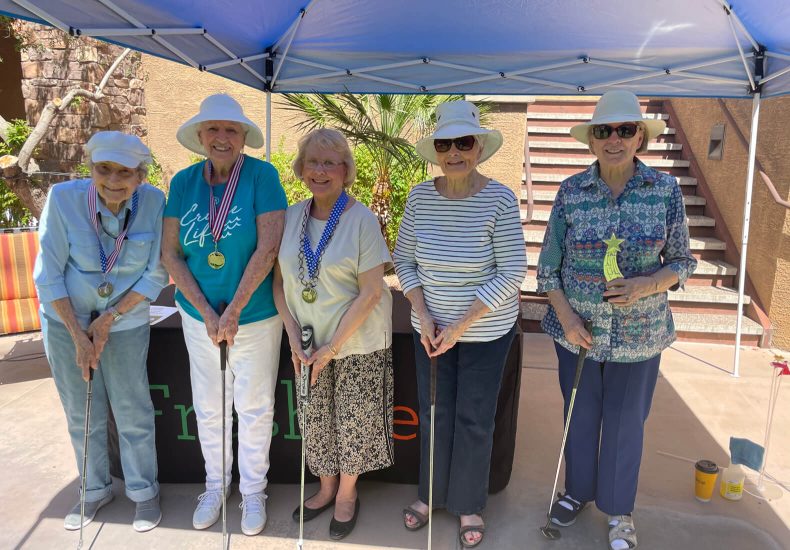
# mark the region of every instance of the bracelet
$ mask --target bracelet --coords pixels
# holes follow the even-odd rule
[[[658,287],[658,279],[655,277],[651,275],[650,278],[653,280],[654,284],[654,293],[658,293],[659,292]]]
[[[118,310],[116,307],[112,306],[106,310],[112,315],[113,319],[113,321],[117,321],[121,319],[122,315]]]
[[[336,356],[338,354],[338,350],[333,346],[331,342],[327,344],[327,346],[330,350],[332,352],[333,356]]]

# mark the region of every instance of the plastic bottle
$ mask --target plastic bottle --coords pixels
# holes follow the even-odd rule
[[[744,484],[746,473],[742,465],[738,464],[734,465],[730,464],[729,467],[723,470],[721,475],[720,494],[723,498],[734,501],[740,500],[743,495]]]

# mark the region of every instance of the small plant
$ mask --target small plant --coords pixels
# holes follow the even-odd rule
[[[4,180],[0,177],[0,227],[17,227],[30,225],[33,221],[31,213],[21,202],[17,196],[13,193]],[[7,141],[0,140],[0,157],[7,155],[17,155],[32,130],[26,120],[15,119],[10,122],[7,132]]]

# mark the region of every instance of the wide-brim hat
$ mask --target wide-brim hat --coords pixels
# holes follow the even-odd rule
[[[439,164],[433,142],[436,139],[451,139],[471,135],[476,136],[481,146],[481,155],[478,162],[482,163],[493,155],[501,146],[503,142],[502,134],[497,130],[484,129],[480,125],[480,114],[478,108],[472,103],[465,101],[452,101],[439,104],[436,110],[436,128],[433,134],[418,141],[415,146],[417,153],[426,160],[434,164]]]
[[[602,124],[634,122],[641,122],[646,128],[645,143],[661,134],[667,126],[663,120],[646,118],[642,114],[637,96],[631,92],[623,90],[614,90],[604,93],[597,104],[592,119],[588,122],[573,126],[570,131],[571,136],[583,143],[589,145],[589,127]]]
[[[129,168],[136,168],[143,164],[150,164],[152,160],[150,151],[137,136],[127,134],[117,131],[101,131],[94,134],[85,145],[85,149],[92,163],[107,162],[113,162]]]
[[[263,133],[257,125],[244,115],[241,105],[233,98],[226,94],[216,94],[206,97],[201,104],[199,113],[188,120],[177,131],[177,140],[186,148],[200,155],[207,156],[206,152],[199,140],[198,131],[202,122],[211,121],[233,121],[241,124],[245,130],[245,145],[254,148],[261,148],[264,143]]]

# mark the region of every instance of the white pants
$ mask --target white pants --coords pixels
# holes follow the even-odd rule
[[[274,397],[282,332],[282,322],[278,315],[268,319],[240,326],[232,347],[228,349],[225,392],[226,398],[225,450],[226,462],[224,480],[226,487],[231,483],[232,457],[232,412],[234,403],[238,418],[238,454],[241,495],[248,495],[262,492],[266,487],[269,464],[269,452],[272,436],[274,409]],[[222,487],[221,411],[222,407],[220,359],[219,348],[213,345],[206,332],[205,325],[185,312],[179,306],[185,340],[189,354],[192,395],[202,453],[205,461],[207,491],[219,491]]]

